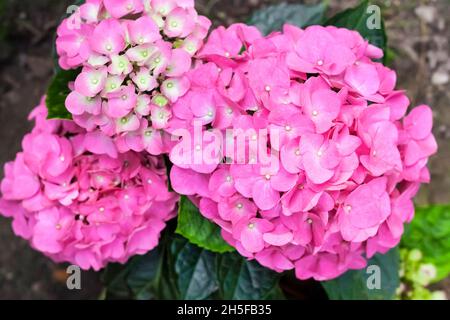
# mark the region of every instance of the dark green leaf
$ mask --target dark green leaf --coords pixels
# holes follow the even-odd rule
[[[356,270],[350,270],[340,277],[334,280],[321,282],[331,300],[389,300],[394,298],[396,290],[399,285],[399,253],[398,248],[390,250],[386,255],[377,254],[368,262],[368,266],[378,266],[380,269],[380,276],[381,284],[380,289],[369,289],[368,282],[369,278],[375,274],[368,272],[368,269]]]
[[[155,285],[158,278],[158,272],[160,272],[161,254],[160,250],[156,249],[143,256],[134,258],[137,260],[131,267],[128,273],[127,282],[128,285],[132,291],[136,299],[141,300],[147,300],[153,298],[154,296]]]
[[[190,300],[202,300],[207,298],[217,290],[217,283],[215,271],[215,254],[209,251],[200,248],[190,243],[184,239],[179,240],[175,240],[172,246],[172,252],[175,258],[175,271],[178,277],[178,285],[180,292],[180,298]]]
[[[257,300],[261,299],[274,298],[273,295],[277,293],[279,298],[281,298],[275,288],[278,288],[279,275],[273,271],[263,267],[255,261],[249,261],[238,254],[234,253],[218,255],[217,268],[217,273],[219,284],[220,292],[223,299],[242,300]]]
[[[410,225],[406,230],[401,242],[401,246],[410,249],[418,249],[422,251],[423,255],[423,261],[434,264],[438,272],[437,278],[433,281],[439,281],[447,277],[450,273],[450,205],[435,205],[428,207],[422,207],[416,208],[416,214]]]
[[[69,86],[69,82],[74,81],[80,72],[79,68],[76,70],[61,70],[57,71],[48,89],[46,97],[46,103],[48,111],[48,119],[72,119],[71,115],[68,111],[65,106],[65,102],[66,98],[70,92]]]
[[[326,21],[325,25],[333,25],[338,27],[342,27],[358,31],[362,36],[372,44],[380,48],[384,51],[386,58],[387,44],[387,38],[383,20],[381,15],[375,16],[379,13],[371,10],[373,9],[380,10],[375,6],[371,6],[368,0],[363,0],[357,7],[345,10],[337,14]],[[380,23],[379,27],[372,24],[375,20],[379,18]]]
[[[166,232],[157,248],[143,256],[137,256],[133,258],[125,265],[111,264],[102,275],[106,288],[104,297],[108,299],[118,298],[123,299],[131,298],[138,299],[193,299],[197,300],[212,299],[285,299],[278,285],[279,279],[279,274],[263,267],[254,261],[248,261],[237,253],[218,254],[208,251],[188,242],[185,238],[175,235]]]
[[[190,242],[210,251],[222,253],[234,251],[234,248],[227,244],[223,239],[220,232],[220,227],[203,217],[200,213],[197,208],[188,198],[183,196],[179,203],[178,224],[176,232],[190,241]]]
[[[102,277],[106,288],[106,292],[105,299],[121,298],[120,299],[130,298],[142,300],[155,299],[178,299],[179,294],[175,283],[176,279],[175,273],[169,263],[169,237],[165,235],[161,238],[159,246],[143,256],[136,256],[124,265],[112,264],[107,267]]]
[[[108,300],[115,299],[128,299],[132,297],[132,293],[130,289],[127,284],[126,279],[128,272],[128,267],[120,264],[109,264],[105,269],[102,274],[101,279],[105,287],[104,294],[103,298]],[[133,262],[129,262],[130,265]]]
[[[281,4],[269,6],[254,12],[249,21],[249,25],[255,25],[263,34],[268,34],[274,31],[280,31],[285,23],[292,24],[303,28],[310,25],[321,24],[324,22],[324,15],[327,5],[324,3],[310,6],[301,4],[293,4],[281,3]]]

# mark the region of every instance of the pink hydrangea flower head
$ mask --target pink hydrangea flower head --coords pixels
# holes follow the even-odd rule
[[[71,113],[76,124],[90,132],[99,131],[111,138],[120,152],[139,149],[158,154],[170,151],[165,143],[147,139],[146,133],[155,131],[157,135],[168,135],[165,131],[169,120],[172,116],[172,105],[190,89],[190,81],[186,75],[193,65],[193,57],[199,52],[208,33],[211,23],[207,18],[198,15],[191,0],[91,0],[82,5],[78,11],[62,22],[58,29],[56,44],[60,67],[64,69],[81,69],[66,101],[66,108]],[[156,110],[152,100],[155,96],[166,100],[160,111]]]
[[[174,217],[178,198],[176,194],[168,191],[168,186],[165,167],[162,159],[147,154],[134,152],[118,153],[116,146],[111,138],[101,132],[86,133],[70,121],[46,120],[46,108],[43,102],[34,110],[31,117],[37,121],[32,132],[24,137],[22,151],[18,153],[15,160],[5,165],[5,177],[1,183],[0,211],[4,216],[13,218],[14,233],[30,241],[31,246],[57,262],[68,262],[79,265],[83,269],[99,270],[111,262],[125,263],[131,256],[144,254],[157,246],[161,232],[165,226],[166,221]]]
[[[396,89],[396,72],[373,60],[382,58],[382,51],[366,42],[359,33],[342,28],[313,26],[303,30],[289,25],[265,38],[254,28],[236,24],[228,28],[220,27],[213,31],[198,55],[200,59],[186,75],[190,85],[187,93],[174,102],[170,119],[162,109],[160,113],[168,131],[179,138],[171,147],[170,157],[174,165],[171,172],[171,180],[174,190],[195,200],[204,216],[221,227],[224,239],[242,255],[278,272],[294,269],[298,279],[330,280],[349,270],[363,268],[370,257],[377,253],[385,253],[399,243],[405,223],[410,222],[414,214],[413,199],[421,183],[429,182],[428,159],[438,150],[432,131],[432,109],[424,105],[414,108],[406,115],[409,101],[404,92]]]

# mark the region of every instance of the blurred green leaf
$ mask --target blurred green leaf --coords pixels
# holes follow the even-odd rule
[[[435,205],[433,206],[416,208],[416,214],[410,225],[406,229],[401,242],[401,246],[410,249],[418,249],[422,251],[423,255],[423,261],[434,264],[438,272],[437,278],[433,281],[437,282],[447,277],[450,273],[450,205]]]
[[[182,196],[179,203],[178,224],[176,232],[189,240],[190,242],[210,251],[221,253],[234,251],[234,248],[227,244],[224,240],[221,235],[220,227],[203,217],[195,205],[186,197]]]
[[[279,274],[262,266],[255,261],[249,261],[238,254],[234,253],[227,253],[229,254],[218,255],[218,269],[217,273],[218,277],[220,292],[223,299],[240,300],[261,300],[271,298],[282,298],[278,285],[279,279]]]
[[[392,300],[395,296],[396,290],[400,284],[399,275],[399,250],[396,248],[383,255],[378,254],[368,261],[368,266],[377,266],[380,268],[381,284],[380,289],[369,289],[367,283],[372,274],[367,272],[367,269],[347,271],[345,274],[333,280],[321,282],[328,295],[331,300]]]
[[[326,21],[325,25],[331,25],[339,27],[342,27],[357,31],[367,40],[372,44],[382,49],[384,52],[386,60],[387,54],[387,36],[385,30],[384,22],[380,12],[380,16],[376,17],[377,12],[371,10],[379,8],[378,6],[372,6],[368,0],[363,0],[357,7],[348,9],[337,14]],[[370,26],[368,22],[372,22],[375,18],[379,18],[380,24],[379,28]]]
[[[125,265],[115,264],[109,264],[102,275],[102,280],[105,286],[105,299],[135,299],[139,300],[160,299],[178,299],[179,295],[178,288],[176,282],[176,276],[173,270],[173,263],[171,263],[170,250],[171,239],[165,234],[160,241],[160,245],[156,248],[144,255],[131,258]]]
[[[186,238],[166,233],[161,240],[159,246],[145,255],[133,257],[126,265],[113,264],[109,265],[104,272],[102,277],[105,286],[104,299],[185,299],[189,300],[222,299],[247,299],[251,300],[266,299],[285,299],[278,285],[279,274],[263,267],[254,261],[248,261],[243,257],[236,253],[219,254],[208,251],[188,242]]]
[[[248,22],[251,25],[255,25],[263,34],[268,34],[274,31],[280,31],[284,24],[288,23],[303,28],[310,25],[321,24],[324,22],[324,16],[327,6],[325,2],[315,5],[291,4],[283,3],[266,7],[254,12]]]
[[[48,119],[72,119],[71,115],[65,106],[65,102],[66,98],[70,92],[69,85],[70,82],[75,80],[80,71],[79,69],[75,70],[58,70],[55,74],[47,91],[46,98],[46,104],[48,111]]]
[[[207,298],[217,290],[217,281],[215,271],[215,254],[189,243],[183,239],[175,239],[176,244],[171,247],[173,248],[178,246],[176,245],[182,246],[177,249],[173,249],[172,253],[174,254],[175,260],[175,271],[178,277],[178,286],[180,290],[180,299],[191,300],[202,300]]]

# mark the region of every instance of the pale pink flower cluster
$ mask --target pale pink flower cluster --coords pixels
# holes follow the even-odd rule
[[[76,13],[62,22],[57,31],[56,45],[60,66],[64,69],[83,68],[73,84],[72,91],[66,99],[66,106],[76,123],[90,132],[100,131],[113,138],[121,153],[131,150],[139,152],[145,150],[151,154],[158,155],[165,152],[168,136],[163,131],[171,117],[170,105],[189,90],[190,84],[185,74],[191,67],[193,57],[201,47],[211,24],[207,18],[198,15],[194,7],[194,0],[87,0]]]
[[[36,120],[36,127],[23,139],[23,151],[17,154],[16,160],[5,165],[5,177],[1,183],[0,213],[13,219],[13,229],[16,234],[28,240],[34,248],[58,262],[68,262],[79,265],[83,269],[100,269],[110,262],[124,262],[133,255],[142,255],[157,246],[161,232],[167,220],[175,216],[176,210],[177,195],[168,191],[166,169],[161,158],[134,152],[118,154],[111,141],[103,136],[87,133],[70,121],[46,120],[47,111],[43,101],[32,113],[30,118]]]
[[[286,24],[283,31],[264,37],[254,28],[239,24],[214,30],[198,55],[205,61],[187,74],[191,84],[190,90],[174,104],[168,130],[183,128],[194,131],[196,122],[202,124],[202,146],[194,142],[183,154],[172,150],[170,157],[174,165],[170,175],[174,190],[188,196],[196,203],[205,217],[220,225],[223,237],[243,255],[279,272],[294,269],[298,278],[324,280],[335,278],[347,270],[364,268],[367,259],[379,252],[384,253],[398,244],[405,224],[411,220],[414,213],[413,198],[421,183],[429,182],[428,158],[438,150],[432,131],[432,112],[428,106],[419,106],[406,115],[409,101],[403,91],[395,89],[396,73],[375,60],[382,57],[382,50],[368,44],[357,32],[333,27],[312,26],[304,30]],[[250,135],[245,138],[247,149],[244,164],[234,151],[224,153],[225,141],[219,150],[209,147],[213,131],[221,133],[227,129],[250,130],[268,129],[269,137],[261,147],[279,161],[277,166],[266,165],[251,157],[251,142],[258,137]],[[186,162],[186,157],[204,156],[212,151],[214,162]]]

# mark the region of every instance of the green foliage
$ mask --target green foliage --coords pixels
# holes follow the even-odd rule
[[[370,3],[368,0],[363,0],[357,7],[348,9],[337,14],[326,21],[325,25],[331,25],[339,27],[342,27],[358,31],[362,36],[372,44],[380,48],[384,51],[386,60],[387,54],[387,36],[385,31],[384,22],[380,17],[380,28],[372,28],[371,24],[367,23],[373,21],[376,13],[371,10]]]
[[[435,266],[430,263],[424,263],[423,258],[423,253],[418,249],[414,249],[410,250],[405,248],[400,249],[401,266],[400,264],[401,285],[397,290],[397,299],[402,300],[446,300],[445,292],[441,291],[431,291],[426,287],[437,277],[437,271]]]
[[[175,271],[178,276],[177,283],[180,290],[180,298],[190,300],[194,299],[198,300],[202,300],[207,298],[217,290],[216,265],[216,261],[214,253],[211,252],[191,244],[183,239],[175,239],[176,243],[172,247],[172,251],[174,255]]]
[[[395,297],[396,290],[399,285],[399,251],[396,247],[384,255],[377,254],[368,262],[368,266],[378,266],[380,269],[381,282],[380,289],[368,289],[368,279],[374,273],[368,273],[367,269],[357,270],[350,270],[340,277],[330,281],[321,282],[330,299],[335,300],[389,300]]]
[[[326,2],[315,5],[291,4],[283,3],[266,7],[254,12],[248,22],[251,25],[255,25],[262,33],[267,34],[272,32],[281,30],[284,24],[288,23],[303,28],[310,25],[321,24],[324,22],[324,16],[327,6]]]
[[[126,265],[114,264],[110,264],[103,273],[102,278],[105,288],[104,298],[109,299],[127,299],[131,298],[139,300],[160,299],[177,299],[179,295],[177,286],[174,282],[175,277],[170,269],[169,264],[170,249],[167,244],[167,239],[162,239],[162,245],[145,255],[133,257]]]
[[[190,242],[210,251],[221,253],[234,251],[234,248],[226,243],[221,236],[220,227],[203,217],[200,213],[198,209],[188,198],[183,196],[179,202],[178,225],[176,232],[189,240]]]
[[[71,115],[68,111],[65,106],[65,102],[66,98],[70,92],[69,86],[69,82],[74,81],[81,70],[58,70],[55,74],[48,89],[46,96],[46,103],[48,111],[48,119],[71,119]]]
[[[215,298],[216,299],[252,299],[256,300],[268,298],[279,299],[283,298],[278,286],[279,275],[259,265],[254,261],[248,261],[236,253],[219,254],[208,251],[190,243],[186,239],[176,236],[170,236],[166,234],[161,241],[158,248],[145,255],[132,258],[127,264],[122,266],[115,264],[108,266],[102,275],[106,287],[104,297],[108,299],[120,298],[149,299],[194,299],[198,300]]]
[[[218,257],[218,271],[217,271],[221,295],[224,299],[231,300],[238,300],[251,299],[249,300],[265,299],[272,294],[274,289],[278,287],[278,276],[272,271],[263,267],[254,261],[249,261],[236,254],[225,254]]]
[[[401,243],[401,247],[411,249],[419,249],[423,255],[423,261],[435,265],[437,269],[437,276],[435,282],[439,281],[447,277],[450,273],[450,205],[437,205],[428,207],[420,207],[416,208],[416,214],[410,225],[406,230]]]

